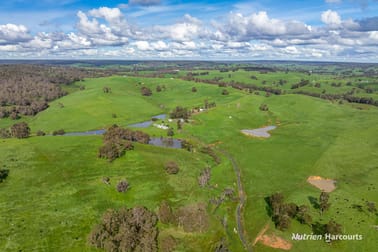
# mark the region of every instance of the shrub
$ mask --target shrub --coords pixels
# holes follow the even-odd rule
[[[9,170],[7,169],[1,169],[0,172],[0,182],[1,182],[7,178],[9,173]]]
[[[40,130],[39,129],[36,133],[37,136],[45,136],[46,134],[44,131]]]
[[[168,174],[177,174],[179,171],[179,167],[177,163],[173,161],[170,161],[165,164],[165,169]]]
[[[200,187],[206,187],[204,186],[208,185],[211,175],[211,169],[209,168],[205,168],[200,174],[198,178],[198,183]]]
[[[229,91],[227,89],[223,89],[221,94],[224,95],[229,95]]]
[[[175,216],[174,215],[172,209],[167,201],[165,201],[165,200],[161,202],[158,212],[159,221],[164,224],[166,224],[173,223],[174,221]]]
[[[111,88],[106,86],[104,87],[103,88],[103,92],[106,93],[111,93]]]
[[[123,180],[118,183],[116,188],[118,192],[126,192],[129,188],[129,183],[125,180]]]
[[[30,133],[30,129],[27,123],[23,122],[19,123],[17,123],[11,126],[11,134],[13,137],[20,138],[25,138],[29,137]]]
[[[268,111],[269,109],[267,104],[261,104],[259,108],[261,111]]]
[[[197,88],[196,87],[192,87],[191,91],[193,92],[197,92]]]
[[[176,240],[173,236],[169,235],[169,236],[162,238],[160,244],[160,251],[169,252],[177,251],[176,250],[177,243]]]
[[[206,231],[209,225],[209,218],[208,214],[206,210],[206,205],[202,203],[199,203],[195,204],[182,207],[177,210],[175,215],[176,217],[177,222],[179,226],[182,226],[185,232],[201,232]]]
[[[109,210],[103,215],[101,223],[95,227],[93,229],[88,238],[89,244],[97,248],[103,249],[107,251],[148,251],[153,252],[158,251],[157,240],[158,230],[156,226],[157,222],[157,216],[145,207],[136,207],[128,209],[123,208],[119,210]]]
[[[141,94],[144,96],[151,96],[152,94],[151,88],[150,90],[148,87],[142,87],[141,90]]]
[[[156,92],[161,92],[162,90],[162,89],[159,84],[156,88]]]
[[[11,136],[11,134],[9,130],[4,128],[1,128],[0,131],[0,138],[10,138]]]
[[[167,132],[167,136],[173,136],[174,135],[174,131],[173,128],[169,128]]]
[[[54,136],[59,135],[64,135],[65,134],[65,130],[64,129],[61,129],[53,131],[52,135]]]

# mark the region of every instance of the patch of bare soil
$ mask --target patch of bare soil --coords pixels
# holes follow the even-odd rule
[[[264,234],[269,228],[269,224],[266,224],[263,228],[258,234],[253,243],[253,246],[255,246],[258,241],[261,240],[261,239]]]
[[[289,250],[292,248],[292,244],[289,242],[280,237],[273,234],[269,235],[262,235],[260,239],[260,242],[266,246],[268,246],[274,248],[285,250]]]
[[[327,192],[331,192],[336,189],[335,180],[330,179],[326,178],[323,178],[319,176],[310,176],[309,178],[308,176],[307,182],[318,188],[323,191]]]

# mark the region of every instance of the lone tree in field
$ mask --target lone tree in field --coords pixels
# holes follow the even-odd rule
[[[261,111],[268,111],[269,109],[267,104],[261,104],[259,108]]]
[[[106,86],[104,87],[103,88],[103,92],[106,93],[111,93],[111,88]]]
[[[13,137],[20,138],[25,138],[29,137],[30,133],[30,129],[27,123],[23,122],[19,123],[17,123],[11,126],[11,134]]]
[[[174,131],[172,127],[170,127],[167,132],[167,136],[171,136],[170,137],[174,135]]]
[[[128,209],[109,210],[103,215],[102,222],[93,229],[88,238],[90,245],[110,252],[143,251],[153,252],[158,251],[158,247],[157,240],[158,230],[156,226],[158,220],[156,215],[145,207],[136,207]]]
[[[329,194],[328,193],[323,191],[324,192],[321,192],[319,199],[319,207],[322,215],[324,212],[324,211],[328,210],[330,206],[330,203],[328,203],[329,198]]]
[[[221,94],[224,95],[229,95],[229,93],[227,89],[223,89]]]
[[[1,182],[7,178],[9,173],[9,170],[7,169],[1,169],[0,172],[0,182]]]
[[[151,96],[152,94],[151,88],[150,90],[148,87],[142,87],[141,90],[141,94],[144,96]]]
[[[377,210],[374,202],[368,202],[367,200],[366,205],[369,212],[373,213],[377,212]]]

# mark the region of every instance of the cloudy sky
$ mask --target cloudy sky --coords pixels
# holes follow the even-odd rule
[[[213,60],[257,60],[261,59],[347,61],[378,62],[378,0],[284,0],[234,1],[217,0],[200,1],[172,0],[114,0],[102,1],[80,0],[8,0],[0,2],[0,58],[5,59],[126,59],[190,59]]]

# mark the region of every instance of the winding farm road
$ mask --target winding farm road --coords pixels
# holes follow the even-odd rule
[[[246,194],[243,188],[242,182],[241,179],[241,172],[239,167],[234,159],[228,152],[224,150],[220,150],[230,161],[233,167],[235,174],[237,178],[237,183],[239,199],[239,202],[237,206],[236,213],[237,230],[238,232],[239,238],[247,252],[252,252],[252,248],[249,245],[245,237],[245,230],[242,211],[246,201]]]

